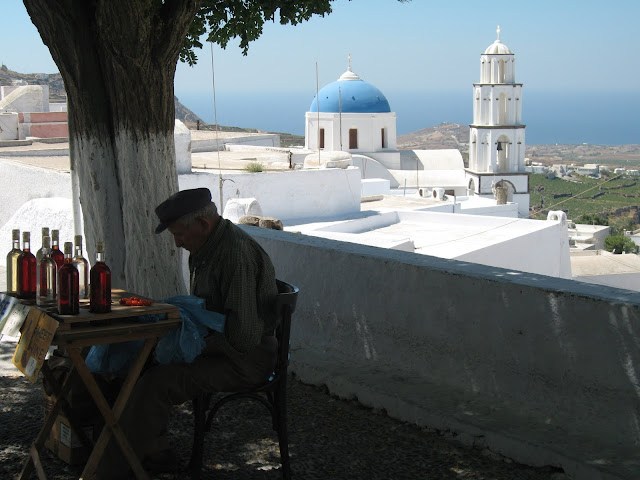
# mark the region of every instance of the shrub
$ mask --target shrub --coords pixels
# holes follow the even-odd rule
[[[257,162],[252,162],[248,164],[244,167],[245,170],[252,173],[258,173],[264,171],[264,165],[260,162],[255,161]]]
[[[617,234],[615,235],[611,235],[605,238],[604,242],[605,250],[612,252],[616,254],[627,253],[636,253],[638,250],[638,248],[634,241],[631,238],[627,237],[623,234]]]

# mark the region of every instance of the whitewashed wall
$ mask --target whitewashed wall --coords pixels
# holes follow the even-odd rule
[[[53,198],[58,197],[71,199],[71,182],[69,173],[30,166],[4,159],[0,163],[0,176],[3,180],[3,185],[0,197],[2,204],[0,211],[0,227],[4,225],[21,206],[30,200],[38,198]]]
[[[637,445],[640,441],[640,342],[640,294],[632,292],[438,258],[255,228],[245,227],[272,256],[278,277],[301,288],[292,326],[291,369],[305,382],[327,386],[332,394],[357,399],[365,405],[387,411],[393,417],[455,434],[457,439],[483,447],[530,465],[559,465],[574,479],[640,479]]]
[[[326,169],[271,172],[228,174],[223,174],[223,205],[230,198],[255,198],[261,206],[264,215],[278,218],[284,222],[296,219],[333,217],[360,211],[360,174],[358,169],[352,167],[345,169]],[[220,211],[219,178],[217,174],[194,173],[179,176],[180,189],[206,187],[211,190],[213,199]]]

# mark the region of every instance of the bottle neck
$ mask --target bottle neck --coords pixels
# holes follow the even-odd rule
[[[72,255],[69,253],[64,255],[64,262],[67,263],[72,263]]]
[[[103,263],[104,263],[104,253],[102,252],[97,252],[96,255],[96,262]]]
[[[49,247],[42,247],[42,253],[43,257],[50,256],[51,250]]]
[[[25,252],[29,252],[30,250],[30,241],[23,241],[23,249]]]
[[[13,240],[13,249],[20,250],[20,241],[18,240]]]
[[[80,245],[76,245],[75,248],[75,256],[78,257],[82,257],[83,255],[82,246]]]

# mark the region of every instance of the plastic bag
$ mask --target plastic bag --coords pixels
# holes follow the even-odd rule
[[[208,334],[208,328],[223,333],[226,316],[218,313],[206,310],[204,299],[191,295],[178,295],[162,301],[177,306],[183,321],[180,328],[169,331],[160,339],[155,349],[155,359],[161,364],[185,362],[190,364],[200,354],[206,345],[204,339]],[[93,346],[85,360],[89,370],[95,373],[110,374],[122,374],[127,372],[131,364],[135,359],[142,344],[142,340]],[[146,315],[138,317],[139,322],[148,323],[157,322],[161,317],[157,315]]]
[[[191,363],[202,351],[206,345],[204,339],[208,334],[209,328],[220,332],[224,331],[225,316],[216,312],[206,311],[204,299],[191,295],[182,295],[169,298],[163,301],[178,307],[183,320],[181,328],[169,332],[162,337],[156,347],[156,360],[161,364],[180,362]]]

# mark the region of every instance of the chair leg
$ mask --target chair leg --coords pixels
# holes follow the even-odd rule
[[[285,480],[290,480],[291,477],[289,451],[287,421],[286,388],[286,381],[283,380],[282,384],[278,387],[279,390],[276,394],[275,407],[277,418],[277,429],[280,451],[282,474],[282,478]]]
[[[202,394],[193,399],[194,429],[194,437],[189,469],[192,480],[199,480],[202,467],[202,463],[205,431],[205,415],[208,402],[209,404],[207,395]]]

